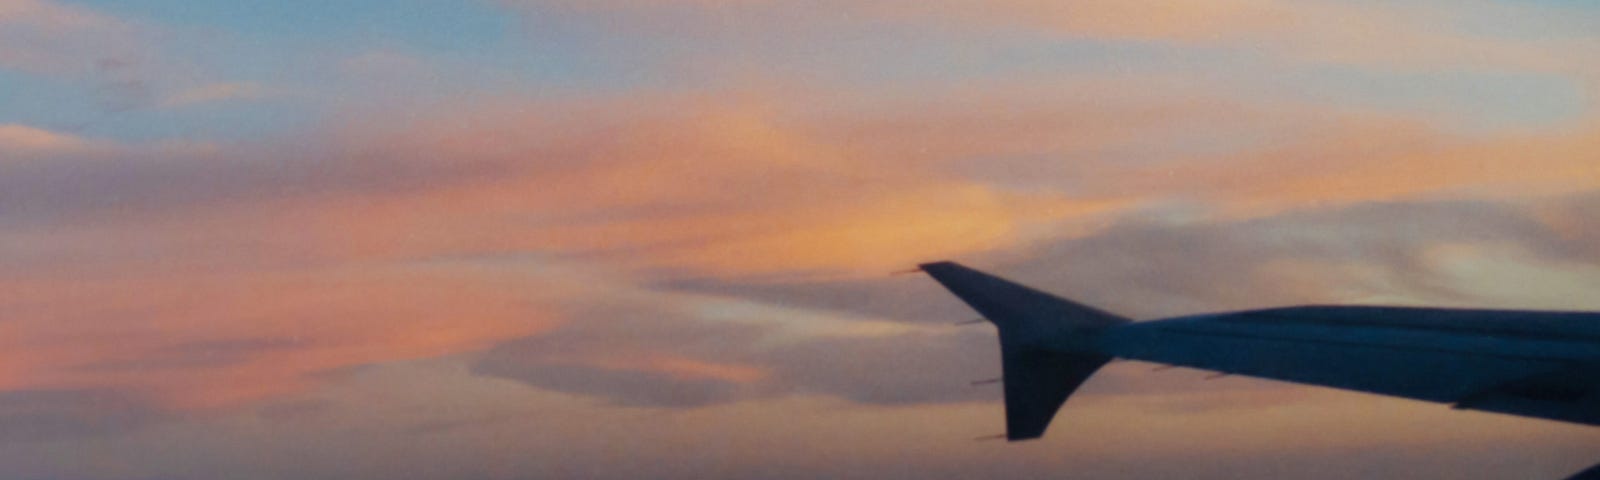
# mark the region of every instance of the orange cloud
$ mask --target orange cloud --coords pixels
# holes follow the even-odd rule
[[[654,116],[629,118],[630,109],[594,113],[598,138],[569,128],[531,139],[514,139],[528,128],[561,124],[562,113],[530,108],[498,113],[468,112],[470,129],[448,120],[401,130],[395,156],[370,157],[391,146],[365,138],[315,168],[335,172],[368,162],[451,171],[439,162],[487,169],[500,175],[439,176],[439,182],[370,188],[369,180],[261,190],[273,195],[224,193],[212,203],[163,203],[66,220],[9,234],[5,262],[23,254],[35,260],[0,277],[0,310],[8,313],[0,362],[0,389],[113,388],[142,392],[174,407],[194,408],[232,405],[309,388],[322,373],[359,365],[468,352],[542,331],[559,322],[540,302],[554,296],[543,278],[430,266],[421,260],[524,253],[565,258],[615,270],[676,269],[719,275],[882,272],[928,259],[995,248],[1025,238],[1029,226],[1110,206],[1046,194],[1008,193],[922,167],[910,157],[881,158],[783,119],[784,113],[757,104],[673,102]],[[597,353],[594,367],[660,373],[670,377],[748,383],[767,375],[754,367],[660,353],[634,357]],[[277,175],[255,182],[248,161],[194,156],[215,174],[188,185],[151,184],[158,192],[194,186],[199,201],[220,187],[281,181]],[[127,149],[111,146],[85,160],[95,167]],[[32,130],[9,130],[48,140]],[[244,168],[236,180],[225,168]]]
[[[114,387],[139,390],[179,406],[230,405],[315,385],[317,373],[358,365],[465,352],[536,333],[560,322],[539,305],[574,301],[533,294],[548,287],[544,274],[527,277],[433,269],[425,265],[459,265],[461,259],[535,258],[601,272],[611,283],[672,270],[683,275],[773,279],[877,275],[921,261],[1015,247],[1031,241],[1091,231],[1125,209],[1177,200],[1197,201],[1236,216],[1262,215],[1296,208],[1467,192],[1500,198],[1600,188],[1592,130],[1460,137],[1414,121],[1309,108],[1248,108],[1235,101],[1138,102],[1135,95],[1110,96],[1136,105],[1102,104],[1059,98],[953,95],[945,104],[827,110],[824,93],[612,99],[579,104],[522,100],[413,117],[407,125],[335,129],[338,145],[307,160],[287,158],[270,144],[132,165],[182,173],[186,161],[206,175],[145,177],[153,193],[186,192],[141,206],[123,201],[143,191],[88,205],[111,210],[90,216],[54,215],[1,237],[0,261],[21,266],[0,277],[0,347],[0,389]],[[1099,157],[1106,150],[1154,141],[1152,132],[1199,129],[1222,123],[1275,129],[1282,136],[1226,154],[1182,154],[1137,164]],[[739,383],[765,375],[751,367],[701,358],[659,356],[599,358],[612,368]],[[22,127],[0,130],[10,145],[72,145],[72,139]],[[121,151],[113,146],[88,157],[97,169]]]
[[[527,125],[533,132],[548,121],[537,115],[518,112],[465,123],[497,126],[476,136],[425,130],[405,137],[441,139],[433,144],[456,162],[516,162],[503,177],[441,188],[419,195],[354,202],[354,208],[324,209],[313,217],[318,229],[330,231],[329,246],[350,255],[408,256],[448,254],[543,252],[590,258],[633,267],[670,267],[728,275],[806,272],[877,272],[930,259],[989,249],[1024,238],[1029,227],[1065,217],[1107,211],[1115,202],[1078,200],[1058,195],[1011,193],[956,178],[906,152],[890,157],[784,122],[783,114],[757,106],[675,103],[678,114],[605,128],[606,138],[568,147],[559,139],[547,145],[504,145],[498,125]]]
[[[1584,127],[1555,132],[1523,133],[1472,138],[1440,132],[1419,123],[1378,119],[1345,121],[1326,132],[1297,140],[1281,147],[1216,161],[1228,169],[1204,162],[1173,168],[1159,188],[1187,192],[1243,212],[1270,213],[1292,208],[1402,199],[1420,196],[1521,198],[1558,195],[1600,188],[1600,130]]]
[[[923,261],[1003,248],[1066,231],[1083,234],[1109,215],[1140,205],[1178,200],[1201,201],[1232,216],[1263,215],[1294,208],[1467,192],[1503,196],[1550,194],[1596,188],[1593,136],[1582,130],[1465,138],[1409,119],[1306,108],[1247,108],[1235,102],[1200,100],[1165,105],[1101,106],[1054,98],[1025,100],[1000,96],[883,112],[817,114],[806,107],[807,98],[745,97],[631,98],[574,104],[520,100],[415,119],[401,128],[348,131],[349,145],[314,167],[327,172],[362,171],[358,185],[275,189],[290,195],[254,199],[237,206],[205,207],[134,229],[156,235],[150,242],[197,241],[182,249],[205,251],[206,242],[224,240],[233,248],[267,249],[272,258],[383,260],[528,253],[554,255],[629,270],[672,269],[711,275],[875,274]],[[1103,150],[1158,141],[1159,132],[1211,128],[1273,128],[1279,138],[1224,155],[1185,153],[1157,162],[1125,163],[1091,156]],[[384,182],[389,175],[418,176],[414,181]]]

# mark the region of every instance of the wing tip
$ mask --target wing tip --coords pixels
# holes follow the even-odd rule
[[[918,264],[912,268],[901,270],[891,272],[891,275],[905,275],[929,272],[930,269],[939,269],[953,266],[960,267],[958,263],[947,260],[941,260],[939,261],[923,262]]]

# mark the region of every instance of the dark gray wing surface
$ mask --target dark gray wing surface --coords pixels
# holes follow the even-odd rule
[[[1003,361],[1006,420],[1007,426],[1006,439],[1013,441],[1033,439],[1041,437],[1066,399],[1103,365],[1109,361],[1109,357],[1063,353],[1040,350],[1008,349],[1003,345]]]
[[[1206,315],[1124,325],[1104,331],[1099,340],[1101,350],[1113,356],[1451,404],[1458,408],[1489,411],[1596,425],[1600,425],[1600,314],[1581,312],[1540,312],[1391,307],[1309,306]]]
[[[1572,476],[1566,480],[1600,480],[1600,465],[1596,465]]]
[[[1055,348],[1054,341],[1087,341],[1103,330],[1128,323],[1127,319],[950,262],[936,262],[918,266],[997,327],[1000,335],[1007,430],[1005,437],[1011,441],[1027,440],[1041,437],[1067,398],[1098,369],[1111,360],[1110,356],[1095,351]]]

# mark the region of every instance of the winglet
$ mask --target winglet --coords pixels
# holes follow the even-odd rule
[[[1019,349],[1007,346],[1002,335],[1002,363],[1006,378],[1004,389],[1008,441],[1033,440],[1042,436],[1065,401],[1092,375],[1112,358],[1106,356],[1067,354],[1043,350]]]
[[[1041,437],[1061,405],[1088,377],[1113,358],[1089,347],[1090,341],[1103,329],[1128,322],[1125,318],[1068,300],[951,262],[924,263],[920,268],[997,326],[1000,336],[1007,422],[1006,440],[1014,441]]]

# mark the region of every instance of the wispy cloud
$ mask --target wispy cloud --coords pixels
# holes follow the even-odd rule
[[[169,419],[172,414],[135,396],[114,390],[72,389],[66,390],[10,390],[0,393],[0,427],[0,443],[71,440],[83,437],[125,432]]]
[[[457,274],[410,270],[380,274],[372,272],[302,272],[290,274],[257,274],[163,275],[146,272],[127,279],[74,280],[71,275],[54,280],[9,278],[3,281],[13,294],[0,298],[0,307],[11,313],[7,329],[15,334],[4,355],[10,366],[0,372],[0,383],[7,389],[101,388],[137,392],[170,407],[196,408],[226,406],[299,391],[315,383],[315,375],[356,365],[450,354],[484,348],[499,340],[548,328],[550,320],[516,293],[494,294],[482,289],[510,289],[525,282],[461,277]],[[37,342],[41,338],[60,338],[54,343]],[[61,324],[60,318],[78,319]]]
[[[45,346],[18,343],[11,351],[9,388],[127,388],[145,390],[180,405],[223,405],[304,389],[311,374],[352,365],[471,351],[569,322],[550,311],[575,300],[527,303],[516,291],[547,286],[548,276],[517,278],[407,266],[524,258],[606,271],[623,291],[631,284],[689,279],[789,285],[872,276],[930,258],[967,257],[1059,242],[1167,248],[1146,242],[1188,230],[1162,230],[1148,235],[1107,227],[1113,219],[1167,205],[1191,205],[1203,219],[1245,221],[1302,209],[1464,194],[1513,199],[1600,188],[1584,156],[1593,138],[1570,132],[1469,140],[1389,117],[1327,115],[1315,108],[1269,110],[1226,101],[1148,109],[1143,100],[1107,105],[1032,96],[897,110],[812,108],[813,100],[745,94],[657,98],[625,97],[569,103],[524,99],[436,112],[385,125],[349,125],[311,146],[290,152],[270,143],[174,153],[111,145],[91,152],[67,147],[93,142],[23,127],[5,129],[12,144],[42,148],[39,160],[8,166],[2,222],[12,223],[8,305],[22,339],[58,334],[82,340]],[[752,351],[732,358],[692,355],[664,346],[629,351],[597,345],[593,353],[505,357],[498,374],[563,389],[600,388],[581,379],[610,374],[624,392],[697,381],[712,389],[693,403],[714,402],[751,383],[798,382],[853,398],[888,400],[778,368],[792,362]],[[1119,145],[1147,142],[1122,128],[1198,125],[1273,123],[1282,139],[1237,144],[1229,155],[1206,153],[1147,162],[1091,156]],[[1174,290],[1212,285],[1205,275],[1156,274],[1127,281]],[[1266,276],[1259,287],[1298,285],[1270,275],[1271,258],[1242,271]],[[1189,304],[1233,302],[1226,290],[1195,290]],[[1093,137],[1060,134],[1122,118]],[[1312,298],[1334,287],[1307,285],[1284,298]],[[1357,257],[1403,265],[1410,260],[1362,250]],[[1114,249],[1097,259],[1152,255]],[[1535,152],[1537,168],[1508,152]],[[1358,258],[1325,258],[1335,271]],[[1217,258],[1239,258],[1243,254],[1218,245]],[[1212,243],[1203,231],[1187,251]],[[95,320],[57,324],[59,314]],[[183,345],[235,345],[226,352]],[[526,344],[571,343],[555,336]],[[82,305],[51,313],[44,305]]]
[[[90,73],[97,62],[125,60],[139,53],[144,43],[137,28],[116,18],[87,9],[45,0],[6,0],[0,3],[0,67],[40,73]]]
[[[94,148],[94,143],[86,139],[74,135],[17,124],[0,124],[0,152],[4,152],[14,158],[19,157],[83,153]]]
[[[252,100],[261,98],[270,94],[271,90],[258,84],[247,82],[240,83],[220,83],[204,85],[181,91],[169,95],[160,102],[162,106],[175,108],[210,103],[239,100]]]
[[[1103,0],[970,2],[961,0],[922,2],[888,0],[824,2],[803,7],[775,1],[708,2],[704,1],[651,2],[627,0],[580,2],[557,0],[501,0],[502,4],[529,12],[536,17],[565,15],[626,22],[627,32],[652,37],[741,37],[778,39],[824,41],[823,36],[803,33],[886,25],[937,30],[947,34],[983,35],[1031,30],[1065,39],[1164,43],[1182,47],[1225,48],[1274,56],[1286,61],[1374,67],[1403,70],[1446,68],[1531,68],[1570,71],[1571,48],[1592,52],[1594,46],[1579,39],[1510,38],[1478,34],[1470,25],[1495,17],[1473,17],[1479,12],[1526,21],[1548,21],[1553,25],[1568,25],[1559,20],[1573,13],[1555,9],[1479,8],[1446,13],[1418,6],[1316,1],[1242,0],[1196,3],[1176,0],[1132,3]]]

